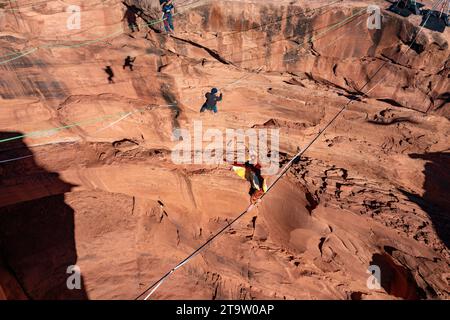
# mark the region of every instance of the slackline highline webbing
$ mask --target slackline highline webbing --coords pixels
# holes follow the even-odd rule
[[[105,115],[100,117],[92,118],[62,126],[53,128],[35,131],[3,139],[0,139],[0,143],[3,143],[28,137],[39,137],[44,136],[47,134],[51,134],[63,130],[69,129],[75,127],[81,127],[87,125],[97,123],[109,119],[118,117],[122,117],[141,112],[157,107],[165,107],[169,106],[170,107],[175,105],[173,104],[168,104],[164,105],[150,105],[143,108],[138,109],[131,111],[123,111],[115,113]]]
[[[100,42],[104,40],[123,33],[122,28],[112,33],[99,38],[85,41],[78,44],[61,44],[45,45],[32,48],[27,51],[18,52],[6,54],[0,57],[0,58],[4,58],[12,56],[16,56],[15,57],[0,61],[0,65],[16,60],[20,58],[28,55],[40,49],[51,48],[74,48],[86,46],[95,43]],[[168,19],[162,17],[162,18],[147,22],[139,24],[140,27],[145,26],[150,26],[158,24]],[[338,0],[331,3],[309,10],[312,11],[316,11],[336,3],[343,1],[344,0]],[[176,6],[179,7],[189,7],[205,0],[195,0],[197,1],[183,5],[183,4]],[[186,10],[179,12],[174,13],[173,16],[181,14],[189,10]],[[309,12],[301,12],[298,14],[304,14]],[[240,32],[246,32],[245,31]]]
[[[110,34],[101,37],[96,39],[89,40],[76,44],[61,44],[45,45],[32,48],[26,51],[19,52],[6,54],[7,55],[0,56],[0,58],[3,58],[16,55],[15,57],[0,61],[0,65],[13,61],[28,55],[40,49],[57,48],[75,48],[80,47],[87,46],[94,43],[99,42],[117,35],[124,33],[124,32],[121,28],[116,31]],[[162,18],[144,23],[139,24],[139,26],[150,26],[158,24],[166,20],[166,18]],[[188,7],[197,3],[204,0],[197,0],[197,1],[190,3],[186,6]],[[189,9],[179,12],[174,13],[173,16],[179,15],[183,13]]]
[[[151,291],[145,296],[144,300],[146,300],[162,285],[167,278],[201,252],[206,246],[212,242],[230,227],[245,215],[256,207],[256,204],[250,204],[243,212],[221,229],[203,244],[190,254],[173,268],[165,274],[158,280],[136,297],[135,300],[137,300],[143,296],[149,291]],[[259,204],[281,178],[282,178],[295,162],[299,161],[301,157],[335,121],[354,100],[355,99],[350,99],[336,114],[318,134],[308,144],[304,149],[299,151],[284,167],[278,176],[270,185],[267,190],[259,199],[257,203]],[[430,13],[429,13],[425,22],[421,27],[406,51],[401,55],[405,55],[411,48],[422,31],[424,26],[430,17]],[[378,73],[388,62],[384,62],[382,65],[368,80],[358,91],[362,91],[373,79]],[[385,77],[384,77],[373,87],[366,94],[378,86]],[[435,4],[433,8],[437,5]]]
[[[60,127],[51,128],[49,129],[32,132],[22,135],[5,139],[0,140],[0,143],[31,136],[36,136],[43,135],[46,133],[51,133],[55,131],[61,131],[59,130],[69,129],[73,127],[80,126],[85,124],[89,124],[97,122],[117,116],[127,116],[129,112],[121,112],[112,114],[97,118],[89,119],[83,121]],[[334,24],[331,28],[320,34],[321,35],[331,30],[337,26],[342,26],[342,23],[355,16],[361,13],[360,11],[348,18],[346,18],[341,21]],[[252,74],[246,75],[241,78],[234,81],[224,86],[223,88],[239,82],[248,77]],[[133,111],[133,113],[139,112],[145,110],[146,108]],[[256,74],[262,70],[262,66],[256,70]],[[318,39],[312,39],[315,37],[311,37],[309,41],[313,42]],[[170,106],[174,104],[170,104],[168,105],[158,105],[161,106]],[[317,8],[315,10],[322,8],[323,7]],[[303,43],[298,46],[305,44]],[[338,2],[343,0],[339,0]]]
[[[97,132],[101,131],[107,128],[111,127],[125,118],[135,113],[140,112],[146,110],[144,109],[137,110],[130,112],[121,112],[104,116],[99,118],[89,119],[69,125],[42,130],[29,133],[6,139],[0,140],[0,143],[22,138],[27,137],[43,136],[47,133],[54,133],[54,132],[72,128],[73,127],[81,127],[84,125],[91,124],[118,116],[122,116],[121,118],[104,128],[98,130]],[[254,74],[250,73],[240,78],[229,83],[222,87],[222,89],[235,84]],[[10,162],[24,159],[24,157],[17,157],[19,158],[10,159],[1,161],[0,163]],[[171,104],[167,105],[160,105],[157,107],[168,106],[172,106],[177,104]],[[262,66],[254,72],[258,73],[262,70]],[[312,39],[315,37],[311,37],[309,41],[313,42],[318,39]],[[339,25],[343,22],[339,22],[335,24],[332,26]],[[353,17],[359,14],[359,12],[351,16]],[[185,103],[188,101],[193,100],[189,98]],[[342,20],[345,21],[349,18]],[[331,28],[327,32],[332,30]],[[325,33],[324,31],[321,35]]]

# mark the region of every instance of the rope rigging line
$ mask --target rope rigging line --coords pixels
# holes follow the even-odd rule
[[[367,9],[365,8],[361,10],[350,16],[324,28],[326,30],[316,33],[311,33],[308,38],[298,43],[297,46],[299,48],[307,43],[312,43],[315,41],[322,39],[322,37],[319,38],[319,36],[325,35],[330,32],[343,26],[348,24],[353,21],[353,19],[359,16],[363,16]],[[237,54],[241,54],[255,50],[260,50],[262,46],[256,46],[252,47],[238,51],[233,51],[227,54],[221,56],[231,58]],[[306,32],[302,34],[298,34],[269,42],[266,42],[262,47],[268,46],[277,42],[284,41],[303,35],[307,35]],[[260,60],[265,58],[263,55],[262,57],[245,59],[239,60],[229,60],[233,65],[256,60]],[[286,54],[283,51],[282,53],[274,55],[272,56],[282,55]],[[289,61],[295,59],[283,59],[283,61]],[[322,7],[314,9],[316,10],[322,8]]]
[[[100,42],[104,40],[120,34],[124,33],[122,28],[110,34],[101,37],[76,44],[58,44],[46,45],[35,47],[27,51],[18,52],[6,54],[0,57],[0,58],[4,58],[12,56],[16,56],[15,57],[1,61],[0,60],[0,65],[13,61],[28,55],[40,49],[59,48],[75,48],[87,46],[94,43]],[[302,12],[295,13],[288,16],[276,22],[273,22],[259,26],[261,27],[275,23],[279,23],[281,21],[292,17],[300,14],[304,14],[316,11],[332,5],[339,2],[341,2],[344,0],[337,0],[327,4],[313,9]],[[158,24],[168,19],[162,17],[162,18],[154,20],[147,21],[144,23],[138,24],[139,27],[147,26],[148,27]],[[177,8],[184,7],[191,7],[192,5],[205,1],[203,0],[198,0],[191,2],[185,1],[181,4],[176,6]],[[185,10],[180,12],[175,12],[172,16],[180,15],[184,13],[189,10]],[[223,37],[238,33],[239,32],[234,32],[236,33],[227,34],[221,37]],[[213,39],[212,38],[204,40],[206,42]],[[250,30],[248,30],[238,31],[241,32],[246,32]],[[140,17],[145,21],[145,20],[141,15]]]
[[[38,131],[27,133],[23,135],[18,136],[0,140],[0,143],[22,138],[42,135],[46,133],[51,133],[56,131],[60,131],[65,129],[69,129],[73,127],[78,127],[84,125],[98,122],[107,119],[118,116],[129,116],[128,112],[120,112],[117,113],[106,115],[102,117],[98,118],[87,119],[81,122],[77,122],[66,126],[56,127]],[[245,75],[242,77],[227,84],[222,88],[224,88],[237,83],[252,75]],[[346,18],[332,25],[332,28],[321,33],[322,36],[324,33],[333,29],[337,26],[341,26],[343,22],[345,22],[350,18]],[[131,113],[136,113],[145,110],[145,108],[143,109],[136,110]],[[314,37],[312,37],[307,41],[313,42],[315,41]],[[256,70],[256,74],[262,70],[262,66]],[[350,17],[351,18],[361,13],[360,11]]]
[[[8,57],[14,55],[18,55],[6,60],[0,61],[0,65],[13,61],[28,55],[40,49],[59,48],[76,48],[90,45],[91,44],[99,42],[117,35],[124,33],[121,27],[117,31],[95,39],[89,40],[76,44],[58,44],[46,45],[35,47],[29,50],[15,53],[11,53],[1,56],[0,58]],[[138,25],[140,26],[152,26],[160,23],[166,20],[166,18],[155,19]],[[179,12],[174,13],[173,16],[180,15],[189,10],[187,8],[186,10]],[[194,4],[203,0],[198,0],[189,4],[185,7],[189,7]]]
[[[100,117],[92,118],[76,122],[66,125],[47,129],[35,131],[12,137],[4,139],[0,139],[0,143],[3,143],[24,138],[29,137],[39,137],[56,132],[68,129],[75,127],[81,127],[86,125],[93,124],[109,119],[118,117],[122,117],[124,118],[136,113],[146,111],[150,108],[157,107],[172,106],[170,105],[149,105],[149,106],[131,111],[126,112],[124,111],[108,114]]]
[[[139,295],[136,300],[140,298],[150,291],[150,293],[145,296],[144,300],[148,299],[164,282],[168,278],[176,271],[201,252],[205,248],[245,215],[257,206],[251,203],[245,210],[189,255]],[[318,133],[306,146],[303,150],[299,151],[283,168],[274,181],[270,185],[265,193],[261,196],[260,201],[266,196],[288,171],[296,161],[299,161],[301,157],[340,116],[354,100],[350,99]],[[87,121],[72,124],[47,130],[37,131],[14,137],[0,140],[0,143],[22,138],[31,136],[35,136],[47,132],[52,132],[70,128],[84,124],[91,123]],[[56,45],[52,46],[47,46],[37,47],[23,53],[17,53],[20,55],[5,61],[0,61],[0,65],[20,58],[34,52],[40,48],[59,47]],[[385,61],[380,67],[359,90],[361,92],[374,78],[384,67],[389,61]],[[71,46],[64,47],[78,47],[102,40],[90,40],[82,44],[78,44]],[[423,25],[409,47],[404,54],[408,52],[423,29]],[[116,122],[132,114],[129,112],[121,112],[115,114],[123,117]],[[381,83],[386,78],[384,77],[364,94],[366,95]],[[158,24],[166,19],[159,19],[151,23]],[[107,117],[111,117],[111,115],[93,119],[99,121]],[[145,109],[135,110],[133,113],[139,112]],[[5,160],[0,163],[10,161],[14,160]],[[428,13],[427,21],[431,15]],[[143,25],[149,25],[147,22]],[[442,2],[442,0],[437,3]]]
[[[75,127],[81,127],[85,125],[92,124],[108,119],[113,118],[119,116],[123,116],[117,120],[105,127],[100,129],[96,132],[102,131],[115,125],[133,114],[144,110],[140,109],[130,112],[121,112],[113,114],[106,115],[99,118],[87,119],[81,122],[74,123],[70,125],[60,127],[56,127],[48,129],[32,132],[22,135],[6,139],[0,140],[0,143],[22,138],[27,137],[37,137],[46,135],[48,133],[50,134]],[[233,81],[220,88],[222,89],[240,82],[249,77],[253,75],[253,72],[238,79],[233,79]],[[24,159],[24,157],[17,158],[4,160],[0,163],[16,161]],[[259,67],[254,73],[259,73],[263,67]],[[312,39],[315,37],[311,37],[309,41],[313,42],[318,39]],[[159,107],[166,106],[171,106],[169,105],[159,105]],[[340,25],[342,21],[333,25]],[[193,99],[188,99],[190,100],[183,102],[185,103]],[[352,17],[360,13],[352,15]],[[343,21],[349,20],[348,19],[344,19]]]
[[[174,267],[135,298],[137,301],[149,291],[151,292],[145,296],[144,300],[147,300],[164,282],[167,278],[202,251],[206,246],[212,242],[222,234],[230,227],[257,206],[254,204],[250,204],[245,210],[225,226],[217,232],[209,239],[180,262]],[[258,203],[260,203],[263,199],[273,188],[292,166],[295,162],[299,161],[301,157],[319,138],[338,118],[355,99],[350,99],[335,115],[327,124],[324,128],[320,130],[316,136],[311,140],[303,150],[301,150],[286,164],[277,177],[270,185],[265,193],[259,198]],[[366,82],[359,90],[361,92],[387,63],[386,61]],[[419,29],[412,42],[404,54],[408,52],[423,29],[423,27]],[[426,16],[428,21],[430,15]],[[381,82],[380,80],[377,85]]]

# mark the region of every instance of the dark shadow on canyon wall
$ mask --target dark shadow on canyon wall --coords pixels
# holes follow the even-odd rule
[[[76,265],[77,261],[74,228],[74,210],[65,203],[64,193],[69,192],[74,186],[61,180],[58,173],[48,171],[36,163],[32,152],[23,141],[20,132],[0,132],[0,288],[5,299],[88,299],[87,294],[81,277],[81,289],[69,290],[66,283],[68,279],[74,273],[67,273],[68,266]]]
[[[412,300],[425,299],[426,297],[424,290],[419,287],[410,271],[406,268],[395,263],[391,256],[386,253],[374,254],[370,263],[371,265],[375,265],[380,268],[381,286],[388,294],[397,297],[408,300]]]
[[[412,159],[422,159],[427,161],[424,167],[423,172],[425,176],[425,180],[423,186],[424,192],[423,196],[418,195],[401,190],[411,201],[419,205],[429,216],[438,235],[448,249],[450,246],[450,198],[449,194],[450,186],[450,153],[446,152],[434,152],[436,153],[416,154],[409,154]]]
[[[432,10],[426,10],[423,12],[423,16],[422,21],[420,25],[430,30],[442,33],[445,31],[447,25],[446,22],[450,18],[445,14],[441,14],[441,12],[440,11]]]
[[[388,11],[390,11],[400,15],[404,17],[408,17],[413,14],[418,15],[422,14],[421,13],[421,8],[425,6],[421,3],[416,2],[416,4],[415,4],[405,0],[397,1],[391,1],[387,0],[387,2],[391,3],[391,6],[389,6]]]

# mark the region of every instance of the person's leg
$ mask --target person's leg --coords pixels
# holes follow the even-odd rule
[[[168,14],[168,18],[167,20],[172,31],[174,31],[173,18],[172,14],[170,11]]]
[[[258,190],[254,192],[251,197],[251,202],[253,203],[257,203],[260,198],[261,198],[264,193],[262,190]]]
[[[166,32],[170,32],[170,28],[168,20],[168,15],[166,12],[163,17],[164,21],[164,27]]]
[[[214,106],[212,109],[213,112],[216,113],[218,112],[217,107],[218,106]]]

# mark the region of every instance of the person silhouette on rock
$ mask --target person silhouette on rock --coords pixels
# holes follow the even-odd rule
[[[136,57],[132,58],[131,56],[127,56],[124,62],[123,69],[126,69],[124,68],[129,67],[130,71],[133,71],[133,64],[136,59]]]
[[[115,83],[113,79],[114,77],[114,73],[111,67],[112,66],[105,66],[107,67],[103,70],[107,73],[108,77],[108,81],[110,84]]]
[[[135,28],[138,32],[140,31],[139,26],[137,23],[137,17],[142,10],[138,8],[134,5],[130,6],[127,6],[127,8],[126,10],[123,18],[122,21],[126,19],[130,30],[133,34],[135,32]]]

